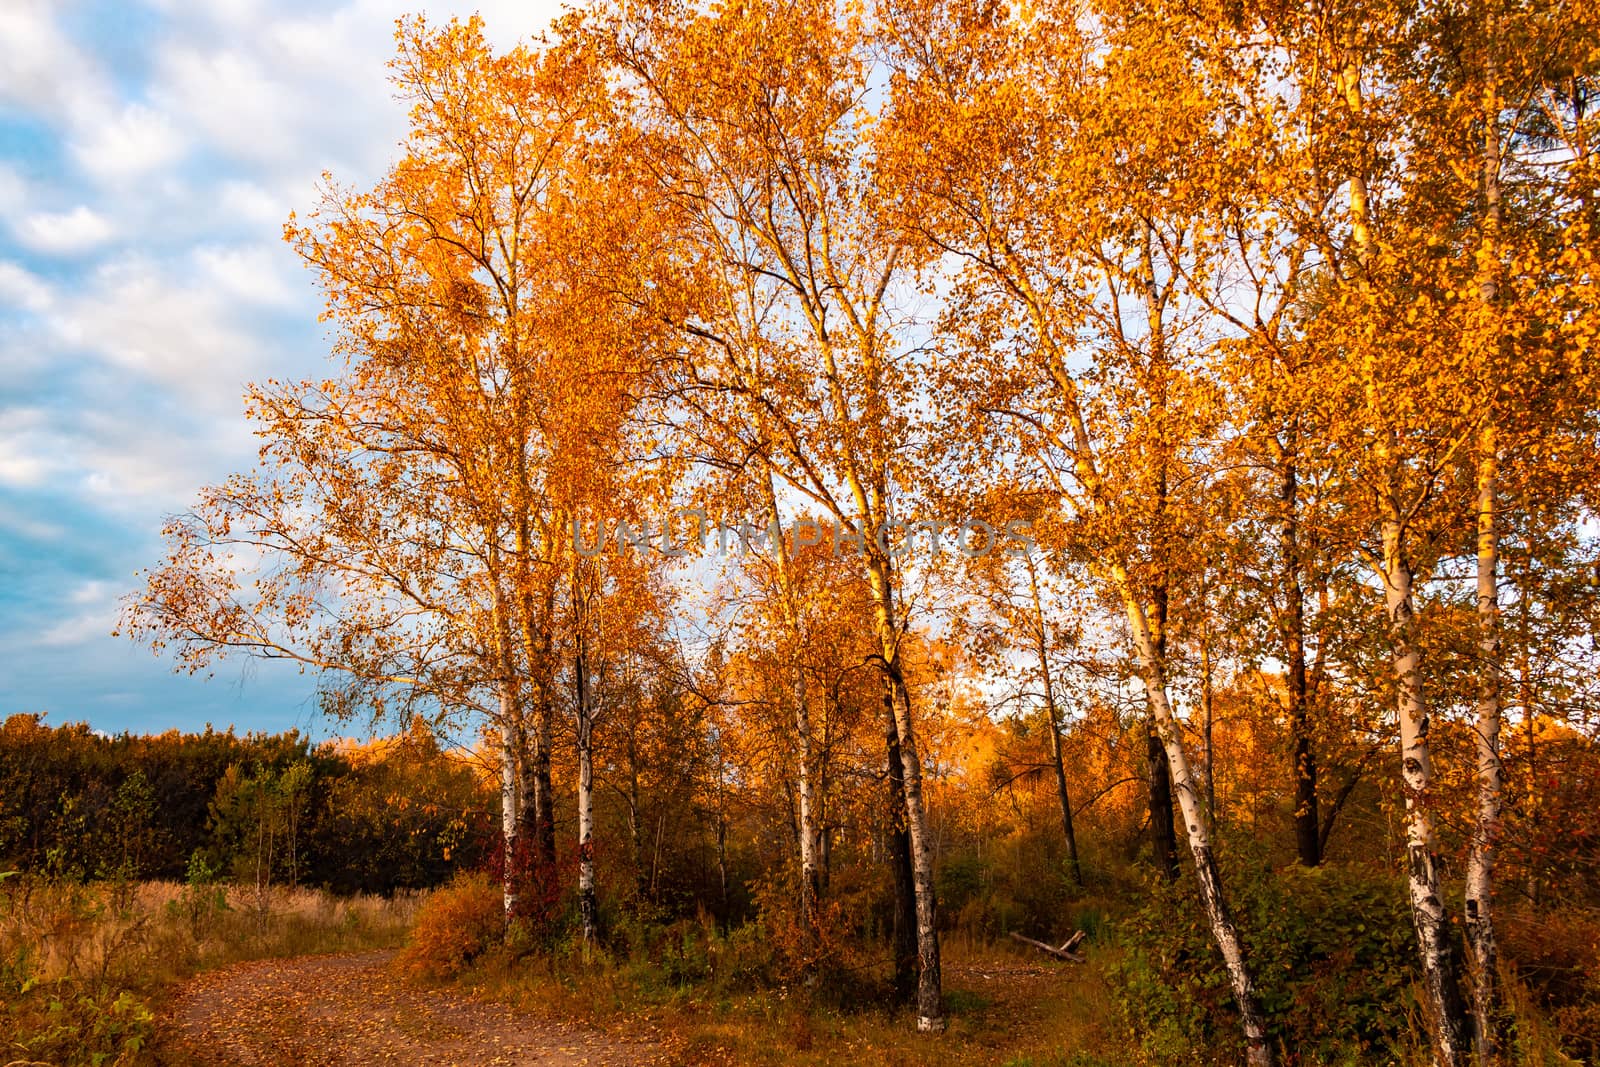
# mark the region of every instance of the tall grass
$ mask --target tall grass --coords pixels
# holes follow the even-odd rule
[[[174,984],[202,970],[250,959],[397,946],[412,922],[419,895],[339,897],[307,889],[274,888],[265,893],[207,882],[81,883],[14,874],[0,880],[0,1062],[23,1060],[95,1065],[143,1062],[157,1036],[157,1011]]]
[[[1021,946],[964,935],[945,938],[944,964],[949,1031],[941,1036],[915,1033],[912,1015],[889,1004],[886,946],[863,945],[857,967],[825,966],[808,978],[790,973],[763,925],[753,923],[724,933],[707,915],[658,924],[624,918],[614,926],[606,947],[585,950],[570,937],[539,945],[520,945],[515,929],[508,943],[485,949],[475,937],[468,953],[451,948],[450,930],[472,928],[461,902],[472,898],[486,922],[499,900],[487,892],[468,898],[461,884],[454,899],[442,890],[423,907],[412,945],[400,959],[412,973],[490,997],[537,1018],[588,1026],[625,1039],[647,1038],[665,1047],[672,1063],[764,1067],[848,1063],[876,1067],[937,1063],[944,1067],[1108,1067],[1128,1063],[1112,999],[1102,978],[1102,957],[1116,948],[1095,941],[1087,964],[1062,964]]]

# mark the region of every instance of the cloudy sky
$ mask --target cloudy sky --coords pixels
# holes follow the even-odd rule
[[[370,184],[394,155],[405,112],[391,97],[386,69],[395,17],[420,10],[436,23],[481,9],[492,41],[503,47],[541,28],[558,7],[556,0],[463,4],[274,0],[0,0],[0,437],[0,713],[47,711],[50,722],[83,721],[109,732],[236,724],[240,729],[312,728],[318,732],[309,680],[273,664],[224,663],[211,679],[172,674],[170,662],[111,635],[120,599],[135,587],[135,571],[159,560],[161,519],[186,508],[198,487],[253,462],[255,447],[239,399],[245,381],[318,373],[327,350],[311,280],[280,240],[287,213],[312,206],[323,170],[348,183]]]

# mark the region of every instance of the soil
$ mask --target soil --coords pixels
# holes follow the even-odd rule
[[[425,988],[390,971],[391,951],[256,961],[215,971],[191,981],[175,997],[169,1010],[175,1056],[176,1060],[207,1065],[305,1065],[309,1067],[362,1064],[471,1065],[625,1065],[662,1063],[663,1050],[652,1042],[634,1041],[580,1026],[520,1014],[503,1005],[450,990]]]

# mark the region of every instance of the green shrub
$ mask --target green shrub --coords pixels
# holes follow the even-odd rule
[[[458,974],[486,951],[502,941],[504,934],[504,907],[502,889],[482,872],[465,872],[458,875],[447,885],[431,893],[419,908],[405,948],[398,958],[402,968],[437,980]]]
[[[184,889],[178,899],[168,901],[166,905],[170,917],[184,919],[191,935],[197,942],[209,934],[219,916],[229,910],[225,887],[217,882],[218,871],[208,865],[201,851],[196,849],[188,861]]]
[[[154,1017],[144,1001],[127,989],[116,990],[108,983],[91,983],[66,977],[44,980],[35,967],[33,947],[20,943],[0,950],[0,1030],[8,1034],[0,1048],[11,1059],[24,1052],[26,1060],[57,1063],[69,1067],[139,1063],[154,1033]]]
[[[1228,871],[1226,882],[1233,913],[1241,930],[1272,1037],[1290,1064],[1368,1063],[1403,1041],[1413,1025],[1414,946],[1404,887],[1390,874],[1352,867],[1295,868],[1275,872],[1256,867]],[[1236,1060],[1243,1047],[1231,989],[1189,877],[1174,885],[1153,881],[1143,907],[1118,926],[1125,952],[1111,970],[1124,1022],[1152,1061],[1194,1063],[1196,1050],[1210,1050],[1222,1063]]]
[[[46,1000],[43,1015],[27,1042],[29,1056],[75,1067],[81,1064],[93,1067],[139,1063],[154,1033],[154,1015],[145,1003],[127,989],[116,992],[104,987],[93,993],[69,993],[70,983],[62,982],[59,994]]]
[[[773,984],[773,954],[763,926],[757,921],[736,927],[714,944],[713,962],[716,978],[721,988],[728,991],[767,987]]]

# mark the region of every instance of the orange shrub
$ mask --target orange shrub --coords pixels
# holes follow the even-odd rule
[[[461,872],[447,885],[432,892],[419,908],[405,948],[398,958],[400,966],[414,973],[433,978],[444,978],[457,974],[485,951],[500,942],[505,931],[502,890],[484,872]]]

